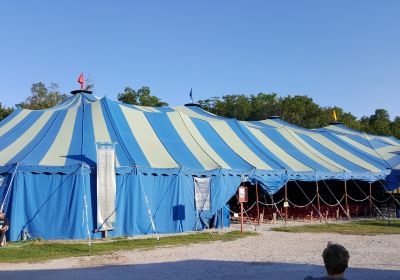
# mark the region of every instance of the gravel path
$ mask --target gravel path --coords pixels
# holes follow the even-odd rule
[[[206,279],[210,278],[223,279],[229,279],[236,277],[251,279],[303,279],[306,275],[324,276],[324,269],[321,254],[328,241],[336,242],[345,246],[350,252],[350,268],[346,274],[346,279],[400,279],[400,235],[358,236],[321,233],[322,234],[271,232],[268,226],[264,226],[258,229],[259,235],[229,242],[216,242],[184,246],[160,248],[152,250],[139,250],[120,252],[104,256],[70,258],[42,263],[4,264],[0,265],[0,279],[11,279],[15,280],[26,279],[61,279],[65,280],[72,279],[136,279]]]

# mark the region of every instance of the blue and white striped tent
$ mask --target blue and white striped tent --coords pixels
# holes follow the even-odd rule
[[[385,179],[393,167],[381,154],[377,147],[372,147],[347,138],[327,129],[310,130],[290,124],[277,117],[272,117],[264,121],[239,122],[241,126],[241,131],[258,149],[260,153],[272,159],[284,170],[288,180],[293,180],[314,181],[324,179],[346,180],[351,179],[368,181],[372,182],[378,180]],[[198,107],[178,107],[174,109],[193,117],[205,120],[224,120],[223,118],[214,115]],[[392,141],[392,145],[396,143],[394,138],[390,138]],[[395,162],[399,157],[393,159]],[[276,191],[269,188],[271,192]]]
[[[340,123],[331,123],[333,124],[318,130],[323,131],[328,131],[345,142],[352,146],[359,148],[368,152],[373,150],[390,166],[392,170],[390,175],[385,178],[385,185],[388,190],[391,190],[399,188],[400,176],[400,141],[393,137],[381,136],[368,134],[351,129]]]
[[[334,134],[324,131],[312,131],[288,125],[270,125],[269,120],[258,122],[242,122],[213,115],[195,106],[186,106],[154,108],[126,105],[104,98],[100,99],[85,93],[78,93],[62,104],[52,109],[36,111],[19,109],[0,123],[0,170],[1,178],[0,195],[11,223],[9,234],[11,240],[18,240],[25,230],[32,236],[48,239],[83,239],[90,235],[97,237],[96,228],[96,142],[116,143],[116,178],[117,184],[116,207],[116,221],[111,236],[188,231],[204,227],[213,215],[220,211],[233,195],[244,177],[257,182],[268,192],[274,193],[289,180],[312,181],[326,179],[375,181],[385,179],[392,167],[371,149],[350,146]],[[211,207],[209,211],[196,212],[193,176],[211,176]],[[174,209],[178,206],[184,211],[183,219],[175,220]],[[154,220],[155,230],[151,224],[148,207]]]

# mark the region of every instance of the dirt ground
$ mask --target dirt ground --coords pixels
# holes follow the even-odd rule
[[[321,255],[328,241],[339,243],[345,246],[350,252],[350,267],[345,275],[347,279],[400,279],[400,235],[359,236],[323,233],[318,234],[304,233],[288,233],[271,231],[269,226],[265,225],[257,229],[259,235],[228,242],[215,242],[174,247],[167,247],[148,250],[137,250],[120,252],[103,256],[69,258],[40,263],[0,264],[0,279],[18,280],[23,279],[60,279],[64,280],[73,279],[109,279],[113,280],[136,279],[231,279],[235,277],[250,279],[302,279],[308,275],[323,276],[325,272]],[[251,226],[246,229],[251,231]]]

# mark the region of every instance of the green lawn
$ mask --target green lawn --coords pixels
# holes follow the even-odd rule
[[[290,232],[298,233],[305,232],[318,233],[325,232],[345,234],[362,235],[394,234],[400,234],[400,222],[399,220],[387,222],[386,221],[370,220],[365,221],[357,221],[339,224],[325,224],[327,223],[305,225],[301,226],[281,227],[276,228],[272,229],[275,231]]]
[[[214,241],[229,241],[256,234],[247,232],[242,235],[239,231],[233,231],[225,233],[208,233],[204,232],[184,235],[178,235],[165,237],[161,237],[159,242],[156,238],[138,239],[115,239],[107,241],[98,241],[94,242],[90,251],[87,242],[81,242],[61,241],[57,242],[43,241],[36,240],[32,241],[8,243],[8,247],[0,248],[0,263],[3,262],[15,263],[20,262],[37,262],[66,257],[87,256],[111,253],[121,250],[144,249],[150,249],[165,246],[173,246],[190,244]]]

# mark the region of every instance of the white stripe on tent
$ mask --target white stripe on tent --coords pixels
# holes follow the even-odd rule
[[[4,126],[0,127],[0,137],[2,136],[14,127],[15,127],[33,111],[29,110],[25,110],[27,109],[20,111],[16,116],[7,123]]]
[[[380,155],[375,150],[360,143],[356,141],[345,135],[342,135],[336,134],[334,135],[340,138],[344,141],[357,148],[363,151],[364,152],[376,157],[380,157]]]
[[[192,110],[185,106],[177,106],[175,107],[171,107],[175,110],[182,113],[195,118],[208,121],[214,121],[215,119],[216,118],[208,117],[206,116],[193,111],[194,110]]]
[[[204,169],[209,170],[221,168],[202,148],[198,143],[198,139],[193,137],[186,124],[189,121],[184,122],[183,119],[184,117],[188,118],[189,117],[178,112],[168,112],[167,115],[174,127],[177,132],[182,140],[195,157],[200,162]]]
[[[287,126],[283,124],[272,119],[268,119],[264,120],[261,120],[260,122],[276,128],[282,128],[284,127],[298,133],[307,133],[307,131],[305,130],[298,129],[294,127],[290,126]]]
[[[293,145],[313,160],[323,166],[329,170],[333,172],[350,171],[338,163],[332,160],[321,153],[306,142],[294,132],[290,130],[285,127],[285,128],[278,130],[281,135]]]
[[[39,118],[24,134],[19,137],[11,144],[0,152],[0,165],[4,165],[23,149],[34,139],[50,118],[53,115],[54,111],[45,111]]]
[[[145,106],[136,105],[132,105],[134,108],[140,111],[147,112],[153,112],[160,113],[160,111],[153,107]]]
[[[53,143],[42,160],[41,159],[40,165],[55,166],[64,166],[66,161],[73,134],[74,127],[77,114],[78,108],[74,107],[74,108],[69,109],[62,124],[56,137]]]
[[[378,139],[387,143],[391,145],[394,145],[399,146],[399,144],[395,141],[389,137],[373,135],[367,134],[363,132],[356,132],[339,127],[332,125],[326,127],[324,128],[337,132],[339,132],[353,135],[357,135],[366,137],[369,141],[371,140]]]
[[[356,132],[336,126],[337,125],[330,125],[324,128],[327,128],[325,129],[331,130],[335,132],[346,133],[344,134],[358,135],[362,135],[363,133],[359,132],[361,133]]]
[[[274,169],[262,160],[248,147],[241,140],[225,121],[218,121],[214,120],[209,122],[209,123],[217,133],[224,141],[231,148],[244,160],[246,161],[251,165],[258,169],[269,170]]]
[[[154,107],[142,106],[141,107],[146,109],[150,112],[160,113],[160,111]]]
[[[90,105],[92,109],[92,123],[94,131],[95,142],[112,143],[112,141],[108,131],[103,113],[101,107],[100,101],[96,101],[90,104]],[[120,168],[120,164],[117,155],[116,154],[116,166]],[[94,142],[93,145],[95,144]]]
[[[255,123],[253,123],[246,121],[239,121],[240,123],[246,126],[260,129],[264,127],[262,126],[261,126]]]
[[[400,152],[400,146],[384,146],[386,147],[377,148],[376,150],[380,153],[384,152],[385,153],[391,153],[393,154],[391,155],[397,156],[399,156],[392,153],[397,153]]]
[[[219,155],[208,143],[197,128],[189,116],[180,113],[182,119],[192,136],[201,147],[217,164],[223,168],[229,169],[231,168]]]
[[[385,142],[389,145],[399,146],[399,143],[398,143],[389,137],[375,135],[367,134],[363,132],[357,132],[342,128],[343,127],[338,127],[334,125],[330,125],[324,128],[331,130],[335,132],[339,132],[354,135],[359,135],[359,136],[367,138],[368,141],[375,140],[377,139]]]
[[[269,150],[278,158],[291,168],[292,170],[297,171],[313,171],[313,169],[305,165],[289,154],[284,150],[274,143],[269,137],[264,134],[258,129],[253,128],[248,126],[248,130]]]
[[[180,166],[176,162],[171,156],[161,142],[157,136],[151,125],[147,119],[142,111],[131,109],[125,106],[119,105],[129,125],[131,131],[133,135],[137,141],[139,145],[150,165],[150,167],[157,168],[176,168]]]
[[[82,101],[82,96],[80,95],[75,98],[71,98],[63,104],[62,103],[59,105],[52,108],[46,109],[44,110],[47,111],[56,111],[64,109],[69,107],[74,103],[76,104],[72,107],[75,107],[79,105],[81,105]]]
[[[385,146],[387,147],[383,147],[376,149],[377,153],[379,153],[380,156],[386,160],[390,160],[394,158],[399,157],[400,151],[400,146]]]
[[[369,163],[363,160],[352,153],[344,149],[321,134],[316,133],[314,134],[309,134],[309,138],[310,137],[333,152],[361,167],[373,172],[378,172],[382,170]]]
[[[381,139],[383,141],[387,142],[392,145],[400,147],[399,143],[398,143],[389,137],[376,136],[376,138]]]
[[[136,105],[132,105],[135,109],[146,112],[151,112],[149,110],[141,106]]]

